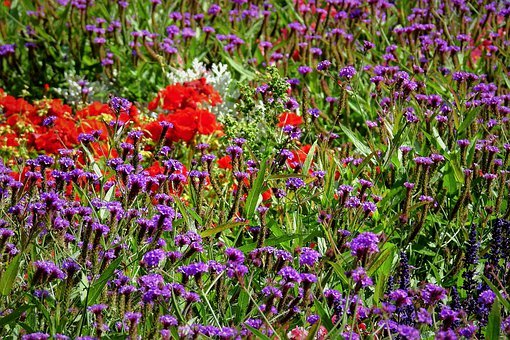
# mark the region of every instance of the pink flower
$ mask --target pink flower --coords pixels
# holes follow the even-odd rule
[[[308,335],[308,331],[306,330],[302,327],[296,327],[289,332],[287,334],[289,340],[305,340]]]

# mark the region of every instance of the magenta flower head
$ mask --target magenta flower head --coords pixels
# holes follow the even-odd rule
[[[379,240],[378,236],[376,234],[369,232],[365,232],[360,234],[347,244],[351,250],[351,254],[359,259],[367,258],[365,257],[370,254],[379,252],[378,244]]]

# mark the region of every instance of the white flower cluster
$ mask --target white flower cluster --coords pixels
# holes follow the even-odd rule
[[[210,84],[220,95],[222,99],[222,103],[214,107],[210,108],[211,112],[219,116],[230,113],[234,110],[235,100],[239,95],[227,65],[221,63],[212,65],[209,71],[204,64],[196,59],[194,59],[190,68],[186,70],[173,69],[166,75],[171,84],[193,81],[200,78],[205,78],[208,84]]]

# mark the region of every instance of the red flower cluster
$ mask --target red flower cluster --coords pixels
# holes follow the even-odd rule
[[[210,134],[220,129],[215,116],[205,108],[206,104],[213,106],[221,102],[221,97],[203,78],[189,83],[171,85],[160,91],[155,99],[148,104],[149,110],[154,110],[159,107],[164,111],[158,115],[157,121],[143,120],[134,104],[126,111],[121,111],[118,118],[108,104],[97,102],[92,103],[82,109],[75,111],[59,99],[44,99],[31,103],[21,98],[16,98],[5,93],[0,88],[0,111],[4,113],[0,117],[0,152],[13,156],[22,147],[26,148],[28,152],[44,152],[48,154],[55,154],[60,148],[72,148],[79,144],[78,137],[80,133],[91,133],[99,130],[106,131],[105,124],[115,119],[122,123],[132,123],[135,128],[139,128],[147,132],[147,136],[158,142],[163,129],[160,123],[164,121],[172,124],[165,136],[169,142],[184,141],[188,142],[194,138],[196,134]],[[104,133],[100,135],[100,140],[106,140],[108,134]],[[93,145],[94,149],[102,145]]]
[[[155,141],[159,140],[163,131],[161,122],[169,122],[173,127],[168,129],[165,136],[169,141],[177,141],[182,140],[188,142],[198,133],[205,135],[211,134],[220,129],[220,125],[216,122],[216,117],[203,106],[207,105],[214,106],[222,102],[220,95],[214,90],[212,86],[207,84],[205,78],[181,84],[170,85],[160,91],[156,97],[148,105],[149,110],[155,110],[160,107],[164,112],[159,115],[157,121],[147,124],[145,128],[151,138]]]
[[[80,110],[74,112],[70,106],[66,105],[59,99],[45,99],[30,103],[22,98],[17,98],[5,94],[2,89],[0,93],[0,106],[3,111],[3,116],[0,121],[0,144],[5,145],[8,151],[21,146],[25,147],[28,152],[35,151],[39,152],[43,151],[47,154],[55,154],[60,148],[71,148],[79,144],[77,137],[82,133],[90,133],[94,131],[105,129],[104,122],[116,118],[107,104],[95,102]],[[138,110],[132,105],[131,111],[122,114],[118,119],[124,122],[131,121],[138,122]],[[107,138],[103,133],[102,139]]]

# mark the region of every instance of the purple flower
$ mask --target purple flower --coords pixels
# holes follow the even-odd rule
[[[301,252],[299,260],[299,264],[302,266],[306,265],[312,267],[316,264],[318,260],[321,256],[321,254],[316,251],[312,249],[307,247],[303,247],[302,249],[301,247]]]
[[[301,282],[302,282],[306,284],[311,284],[317,282],[317,278],[316,275],[309,273],[302,273],[300,274]]]
[[[439,331],[437,334],[436,332],[435,340],[457,340],[458,338],[453,330],[449,329],[445,331]]]
[[[159,318],[160,323],[163,325],[163,328],[167,329],[167,328],[178,325],[178,321],[177,320],[174,316],[170,315],[164,315]]]
[[[501,322],[501,328],[505,335],[510,335],[510,316],[506,318]]]
[[[124,316],[124,319],[130,322],[132,326],[138,324],[139,321],[142,316],[142,314],[138,312],[126,312]]]
[[[372,280],[367,274],[364,268],[360,267],[359,267],[345,274],[347,274],[351,277],[356,284],[361,286],[362,287],[367,287],[373,285],[373,281]]]
[[[466,339],[470,339],[474,337],[475,334],[478,329],[476,325],[471,324],[458,330],[459,335],[465,337]]]
[[[426,304],[432,305],[441,300],[445,299],[446,297],[446,290],[443,288],[434,284],[428,283],[421,291],[421,296],[423,300]]]
[[[396,307],[399,307],[408,306],[412,304],[412,302],[408,295],[407,291],[402,289],[399,289],[394,291],[389,294],[389,298],[393,301],[394,301]]]
[[[316,108],[309,108],[307,112],[313,117],[316,118],[318,118],[320,114],[320,110]]]
[[[201,300],[200,296],[197,293],[193,292],[186,292],[183,296],[186,301],[186,302],[191,303],[200,302]]]
[[[271,286],[267,286],[263,288],[261,292],[265,297],[271,297],[280,298],[282,297],[282,293],[281,290],[275,287]]]
[[[348,66],[343,68],[339,71],[339,77],[345,78],[349,79],[349,80],[353,78],[356,73],[356,69],[352,66]]]
[[[162,249],[156,249],[148,252],[143,256],[142,263],[144,266],[150,268],[157,267],[162,260],[164,260],[166,254],[165,253]]]
[[[35,269],[34,278],[34,282],[38,282],[51,281],[57,279],[63,280],[65,277],[65,273],[56,266],[53,262],[49,261],[35,261],[34,264]]]
[[[313,71],[311,67],[307,66],[299,66],[298,68],[298,72],[303,75],[305,75],[312,72]]]
[[[433,320],[432,319],[431,315],[429,313],[425,308],[420,308],[416,313],[416,318],[418,322],[423,324],[432,325]]]
[[[495,300],[496,296],[496,294],[491,290],[486,290],[482,292],[479,297],[478,300],[479,303],[485,306],[491,306]]]
[[[132,104],[130,101],[124,98],[118,97],[112,97],[110,100],[109,105],[114,112],[118,114],[122,111],[126,112],[127,111],[131,108]]]
[[[24,340],[45,340],[49,339],[50,335],[46,333],[38,332],[34,333],[28,334],[22,336],[21,339]]]
[[[66,272],[68,277],[72,277],[74,274],[80,270],[80,266],[72,259],[71,258],[64,260],[64,262],[62,264],[62,269]]]
[[[100,314],[105,310],[109,307],[108,306],[104,304],[97,304],[95,305],[89,306],[87,309],[92,313],[96,315],[96,316]]]
[[[192,263],[186,266],[182,266],[178,268],[178,272],[179,272],[189,277],[192,276],[196,276],[198,277],[203,274],[208,272],[208,267],[206,263],[200,262],[195,262],[197,263]]]
[[[404,325],[399,325],[397,329],[398,332],[402,339],[411,340],[420,340],[421,336],[419,330],[416,329],[410,326]]]
[[[351,250],[351,254],[361,259],[365,257],[370,254],[379,252],[379,249],[377,245],[379,241],[378,237],[376,234],[369,232],[365,232],[360,234],[347,244]]]
[[[334,289],[326,289],[324,292],[324,296],[326,299],[328,303],[328,305],[333,305],[333,303],[338,301],[342,299],[342,296],[340,292]]]
[[[331,67],[331,62],[328,60],[324,60],[320,62],[319,62],[317,66],[317,70],[319,71],[323,71],[329,69],[330,65]]]
[[[288,190],[292,190],[296,191],[297,190],[305,185],[305,182],[300,178],[292,177],[294,178],[289,178],[286,182],[286,187]]]
[[[233,263],[228,266],[227,271],[227,276],[230,278],[238,277],[236,278],[240,279],[249,272],[248,271],[248,267],[245,267],[247,266],[241,264]]]
[[[49,116],[44,119],[42,123],[42,126],[49,127],[53,126],[57,118],[56,116]]]
[[[293,267],[287,266],[281,269],[278,273],[282,278],[283,279],[282,281],[286,283],[291,282],[299,282],[300,280],[300,275]]]
[[[225,251],[225,255],[226,255],[230,264],[240,264],[244,263],[245,257],[243,253],[243,252],[238,249],[234,248],[227,248]]]

